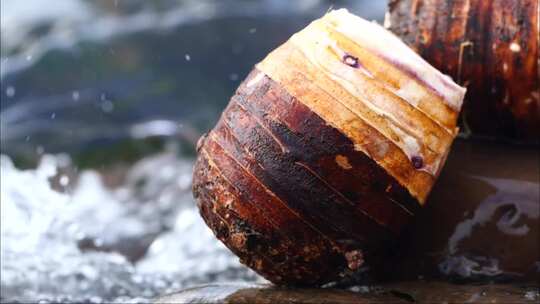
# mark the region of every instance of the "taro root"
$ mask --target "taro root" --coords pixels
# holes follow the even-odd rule
[[[465,90],[423,60],[396,37],[377,24],[366,21],[342,9],[327,14],[293,36],[259,63],[237,90],[214,129],[198,142],[198,157],[194,171],[193,190],[202,216],[218,238],[248,266],[275,284],[306,285],[321,285],[347,275],[374,260],[379,250],[392,243],[403,227],[424,203],[443,165],[457,131],[456,123]]]
[[[491,1],[473,0],[462,1],[454,0],[392,0],[389,4],[389,10],[385,22],[386,27],[395,33],[430,63],[468,88],[462,115],[463,130],[478,135],[508,139],[515,141],[538,142],[540,137],[540,67],[539,0],[495,0]]]

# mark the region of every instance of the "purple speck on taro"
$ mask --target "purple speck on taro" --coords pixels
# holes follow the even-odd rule
[[[358,58],[348,54],[345,54],[343,57],[343,62],[348,65],[354,68],[359,68],[359,63]]]
[[[420,156],[413,156],[411,159],[411,161],[415,169],[419,169],[423,167],[423,158]]]

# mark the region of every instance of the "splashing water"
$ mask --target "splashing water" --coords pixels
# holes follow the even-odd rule
[[[69,157],[45,155],[36,169],[19,171],[7,156],[0,156],[1,186],[1,301],[136,302],[148,302],[150,298],[196,284],[228,280],[257,281],[261,279],[240,264],[237,260],[212,234],[203,222],[194,206],[190,193],[191,161],[179,160],[171,151],[142,159],[129,170],[122,186],[112,190],[105,186],[100,175],[94,171],[85,171],[80,174],[76,183],[70,181],[60,170],[69,165]],[[65,186],[63,192],[52,182],[56,177],[60,180],[59,186]]]

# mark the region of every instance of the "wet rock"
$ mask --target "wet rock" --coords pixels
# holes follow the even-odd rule
[[[347,303],[408,303],[406,301],[387,293],[360,293],[346,290],[332,289],[292,289],[276,287],[269,285],[242,284],[226,285],[215,284],[213,285],[205,285],[184,290],[177,293],[157,298],[153,303],[243,303],[264,304],[277,303],[302,303],[311,304],[334,303],[344,304]]]
[[[411,281],[407,282],[377,286],[356,286],[347,290],[337,289],[291,289],[275,287],[270,285],[254,284],[219,284],[207,285],[191,288],[155,299],[153,303],[252,303],[256,304],[277,303],[305,303],[309,304],[332,303],[342,304],[355,303],[486,303],[533,303],[539,299],[539,290],[537,286],[491,285],[458,285],[441,282]]]
[[[539,296],[539,286],[534,284],[529,286],[525,285],[485,284],[472,285],[470,284],[454,284],[443,282],[410,281],[383,286],[383,288],[395,295],[406,295],[412,300],[417,303],[520,303],[537,303]]]
[[[396,246],[391,273],[398,278],[415,278],[419,276],[434,276],[443,275],[450,278],[470,280],[494,279],[501,280],[540,280],[540,164],[540,157],[535,147],[510,146],[488,142],[462,141],[456,142],[448,158],[448,162],[432,192],[427,205],[416,218],[414,223],[403,233],[401,242]]]

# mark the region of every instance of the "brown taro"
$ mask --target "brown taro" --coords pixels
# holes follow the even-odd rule
[[[395,33],[432,65],[451,76],[459,83],[468,88],[462,115],[464,131],[484,136],[503,138],[515,141],[538,142],[540,137],[540,28],[539,17],[540,13],[539,0],[391,0],[384,25]]]
[[[214,129],[200,140],[194,173],[193,190],[202,216],[218,238],[247,265],[274,283],[300,285],[321,285],[346,275],[373,261],[380,249],[391,243],[425,201],[443,165],[457,131],[456,123],[465,90],[423,60],[396,37],[377,24],[366,21],[342,9],[327,14],[293,36],[258,64],[239,87]]]

